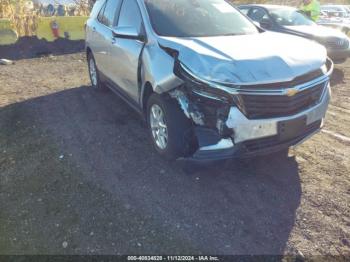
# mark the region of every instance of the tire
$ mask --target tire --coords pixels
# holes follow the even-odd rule
[[[100,79],[100,75],[93,55],[90,51],[87,56],[88,66],[89,74],[92,88],[96,91],[106,91],[107,89],[106,87]],[[94,74],[96,75],[93,75]]]
[[[147,124],[150,136],[154,146],[157,152],[162,156],[169,160],[174,160],[179,158],[188,156],[192,152],[195,147],[194,141],[195,141],[193,134],[192,123],[184,114],[180,108],[176,100],[153,93],[149,98],[147,104]],[[166,131],[167,137],[166,145],[161,146],[157,143],[157,139],[153,133],[152,124],[154,117],[152,119],[153,110],[159,108],[163,113],[163,120],[166,127]]]

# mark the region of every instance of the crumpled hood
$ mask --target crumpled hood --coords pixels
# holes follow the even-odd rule
[[[314,26],[285,26],[286,30],[291,30],[295,32],[299,32],[310,36],[315,36],[319,38],[347,38],[345,34],[338,30],[331,28],[326,27],[324,26],[316,25]]]
[[[298,76],[308,73],[321,67],[326,61],[326,50],[323,46],[308,40],[298,37],[290,35],[268,32],[258,34],[234,36],[184,38],[168,37],[159,37],[159,45],[176,50],[179,52],[178,60],[194,74],[199,77],[206,80],[222,83],[230,83],[239,85],[271,83],[291,80]]]

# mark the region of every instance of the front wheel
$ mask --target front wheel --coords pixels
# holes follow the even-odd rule
[[[193,149],[194,145],[193,144],[192,123],[184,114],[175,100],[155,94],[152,94],[148,101],[147,108],[147,121],[150,135],[154,146],[158,153],[168,159],[173,160],[182,157],[188,156]]]

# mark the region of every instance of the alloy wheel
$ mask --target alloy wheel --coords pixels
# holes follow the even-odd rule
[[[150,125],[154,141],[158,147],[162,150],[163,150],[167,147],[168,141],[168,130],[164,117],[164,113],[162,109],[159,105],[155,104],[153,104],[150,111],[150,118],[149,116],[150,121]]]
[[[94,59],[92,58],[90,58],[89,63],[89,70],[91,81],[93,86],[97,86],[97,72]]]

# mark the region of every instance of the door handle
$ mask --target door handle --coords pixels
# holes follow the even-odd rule
[[[111,41],[112,44],[114,44],[118,41],[115,40],[117,39],[113,37]]]
[[[94,32],[96,32],[96,27],[93,27],[92,30]]]

